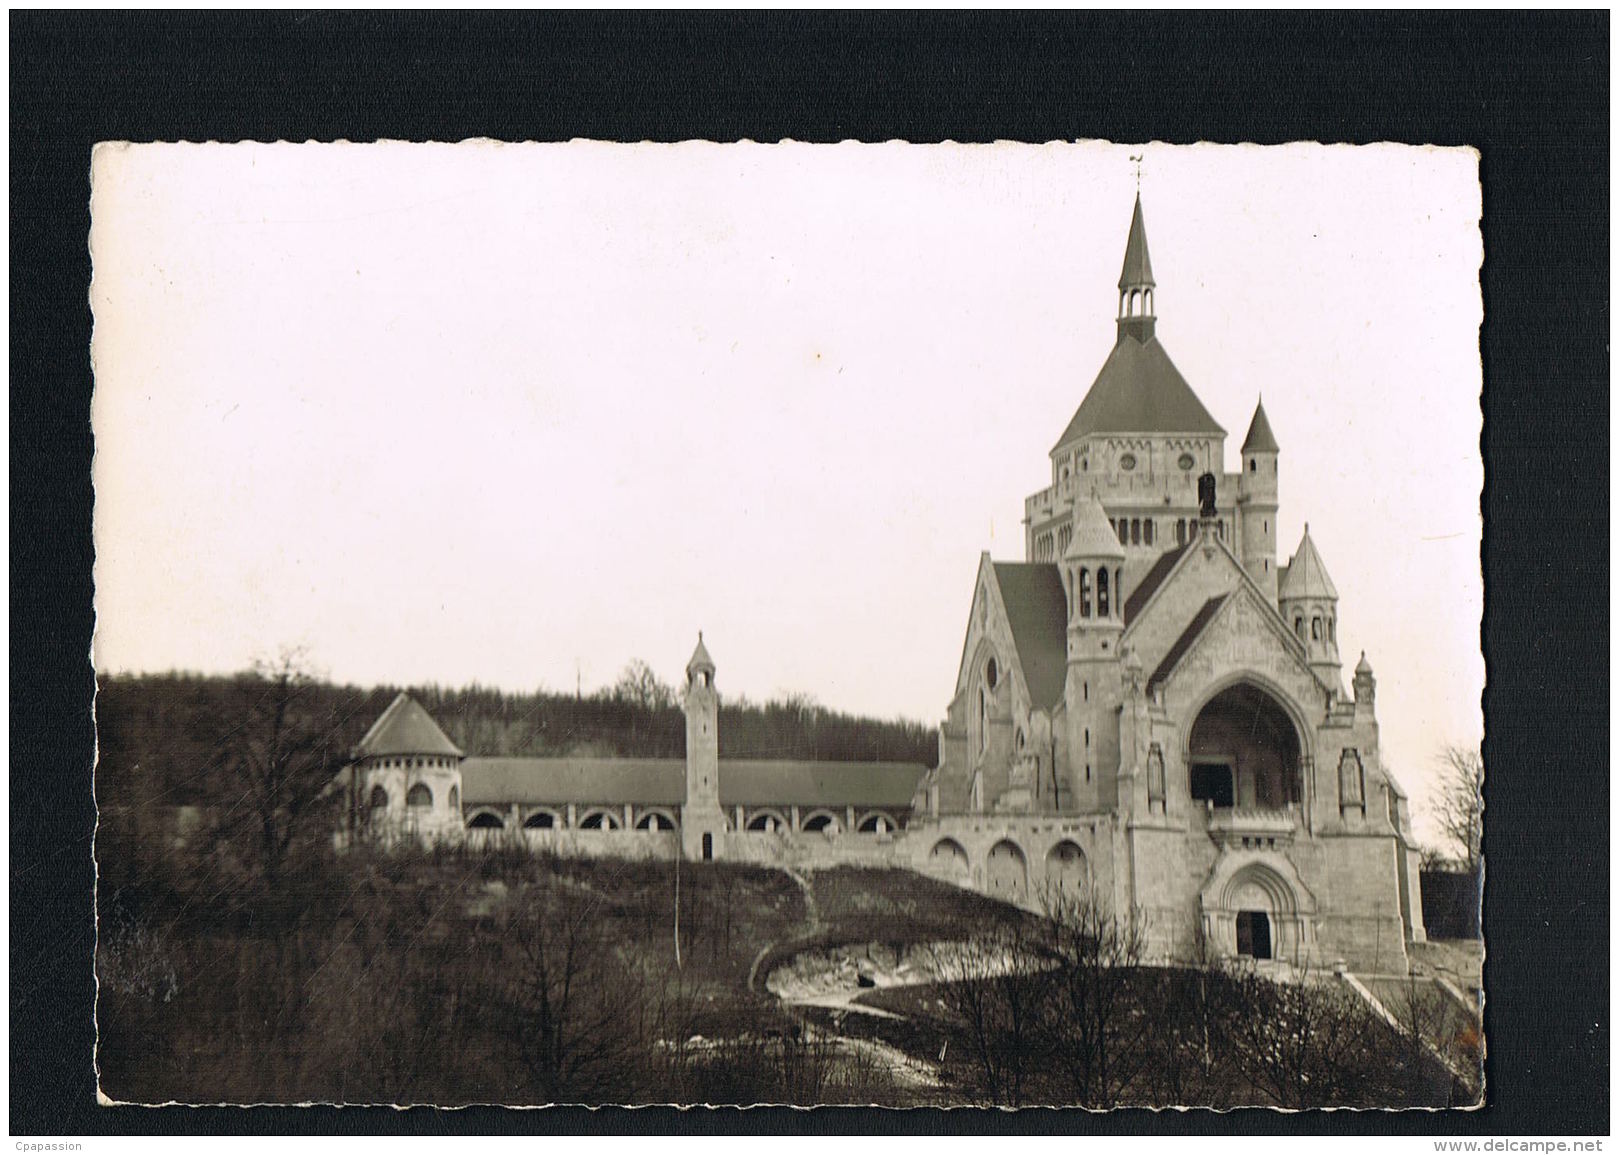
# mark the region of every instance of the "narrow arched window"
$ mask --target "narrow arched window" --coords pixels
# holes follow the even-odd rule
[[[1311,625],[1311,634],[1312,640],[1321,640],[1321,618],[1317,616],[1312,618]]]
[[[459,794],[458,787],[452,785],[449,790],[448,803],[450,809],[454,810],[459,808]]]
[[[1124,603],[1122,567],[1114,571],[1114,603],[1118,616],[1122,617]]]
[[[1327,619],[1327,638],[1329,642],[1335,643],[1335,618],[1329,616]]]
[[[1120,544],[1128,544],[1129,532],[1128,520],[1121,518],[1117,520],[1116,529]]]
[[[1144,544],[1150,546],[1154,544],[1154,523],[1152,519],[1145,519],[1143,531]]]
[[[369,806],[372,811],[385,809],[388,804],[388,795],[385,789],[379,785],[374,787],[370,794]]]
[[[433,802],[432,793],[428,786],[422,783],[412,786],[407,794],[406,803],[408,807],[431,807]]]
[[[998,665],[994,656],[990,657],[986,666],[986,681],[989,689],[993,691],[996,687],[998,682]]]
[[[979,694],[979,749],[982,754],[987,748],[987,694],[981,686]]]
[[[1130,530],[1131,544],[1137,545],[1141,544],[1141,522],[1138,517],[1137,519],[1131,519]]]
[[[1091,598],[1090,577],[1088,569],[1082,567],[1078,572],[1078,591],[1079,613],[1082,618],[1089,618],[1091,614]]]
[[[1110,599],[1109,594],[1109,571],[1104,568],[1097,571],[1097,610],[1098,616],[1105,618],[1109,616]]]
[[[1250,459],[1249,464],[1250,473],[1253,473],[1257,471],[1257,459]]]
[[[1185,545],[1187,536],[1187,524],[1185,519],[1177,519],[1176,528],[1176,537],[1177,545]]]
[[[1305,637],[1304,628],[1304,619],[1300,616],[1296,616],[1294,624],[1296,634],[1301,640]]]

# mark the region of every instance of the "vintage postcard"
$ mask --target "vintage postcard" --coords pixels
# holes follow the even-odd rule
[[[100,145],[93,161],[98,1075],[107,1103],[702,1104],[1463,1108],[1483,1100],[1480,329],[1481,204],[1475,151],[1398,146],[468,143]]]

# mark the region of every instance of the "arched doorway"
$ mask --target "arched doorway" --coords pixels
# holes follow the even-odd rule
[[[993,895],[1011,900],[1021,899],[1026,895],[1028,882],[1027,859],[1020,847],[1009,840],[1003,840],[996,843],[990,850],[987,861],[986,879],[989,891]]]
[[[935,843],[929,854],[929,869],[946,877],[965,877],[969,871],[969,859],[966,851],[958,842],[949,838],[944,838]]]
[[[1279,810],[1301,801],[1301,741],[1289,715],[1273,696],[1251,683],[1241,682],[1216,694],[1200,710],[1191,728],[1188,751],[1189,792],[1193,803],[1222,808],[1236,807]]]
[[[1046,861],[1046,875],[1048,883],[1059,892],[1070,896],[1080,894],[1089,881],[1088,865],[1084,853],[1076,843],[1066,839],[1054,845],[1048,853]]]
[[[1258,910],[1242,910],[1237,913],[1235,923],[1237,955],[1258,960],[1270,959],[1272,955],[1272,942],[1269,912]]]
[[[1236,855],[1217,867],[1201,894],[1205,935],[1217,955],[1246,957],[1258,960],[1285,959],[1296,962],[1310,954],[1314,937],[1312,928],[1316,907],[1315,900],[1286,859],[1278,855],[1267,855],[1259,860]]]

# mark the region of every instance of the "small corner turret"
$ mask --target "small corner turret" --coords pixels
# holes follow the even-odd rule
[[[1241,558],[1244,568],[1275,605],[1278,597],[1278,577],[1276,563],[1276,515],[1279,507],[1278,446],[1260,397],[1240,453],[1242,461],[1237,500],[1241,511]]]
[[[1097,656],[1090,651],[1098,645],[1102,654],[1115,650],[1113,643],[1123,629],[1123,563],[1127,556],[1094,490],[1075,500],[1071,537],[1062,559],[1063,581],[1068,600],[1069,660]]]
[[[1363,710],[1369,713],[1375,709],[1376,683],[1373,670],[1363,650],[1354,671],[1353,682],[1354,701],[1357,711]]]
[[[1301,542],[1290,563],[1278,593],[1279,610],[1306,649],[1309,664],[1326,685],[1341,694],[1341,665],[1336,642],[1336,611],[1337,593],[1311,537],[1307,523]]]

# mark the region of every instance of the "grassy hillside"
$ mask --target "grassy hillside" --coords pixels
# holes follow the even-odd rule
[[[921,941],[955,934],[1007,908],[911,874],[834,870],[802,880],[780,871],[726,864],[680,865],[680,959],[675,963],[675,864],[440,851],[377,858],[358,853],[299,872],[277,895],[258,894],[223,862],[192,864],[168,889],[149,871],[139,885],[103,890],[99,1017],[102,1088],[114,1098],[141,1101],[545,1102],[901,1101],[881,1071],[849,1067],[749,978],[774,944],[812,939]]]
[[[1077,1019],[1064,1009],[1077,994],[1055,956],[1034,955],[1033,968],[860,992],[820,1005],[786,1005],[767,989],[767,976],[823,965],[825,959],[920,960],[941,943],[1045,943],[1045,920],[907,872],[843,869],[808,874],[714,862],[673,864],[440,850],[382,856],[364,852],[306,862],[270,894],[225,857],[201,849],[194,860],[158,864],[103,886],[98,959],[101,1087],[115,1099],[145,1102],[594,1103],[1056,1103],[1086,1101],[1070,1078]],[[1372,1105],[1447,1105],[1469,1094],[1421,1050],[1352,1002],[1299,1003],[1253,976],[1127,968],[1105,1031],[1123,1073],[1109,1101],[1222,1104],[1285,1102],[1318,1086],[1324,1101]],[[1304,1090],[1265,1084],[1271,1053],[1291,1055]]]

